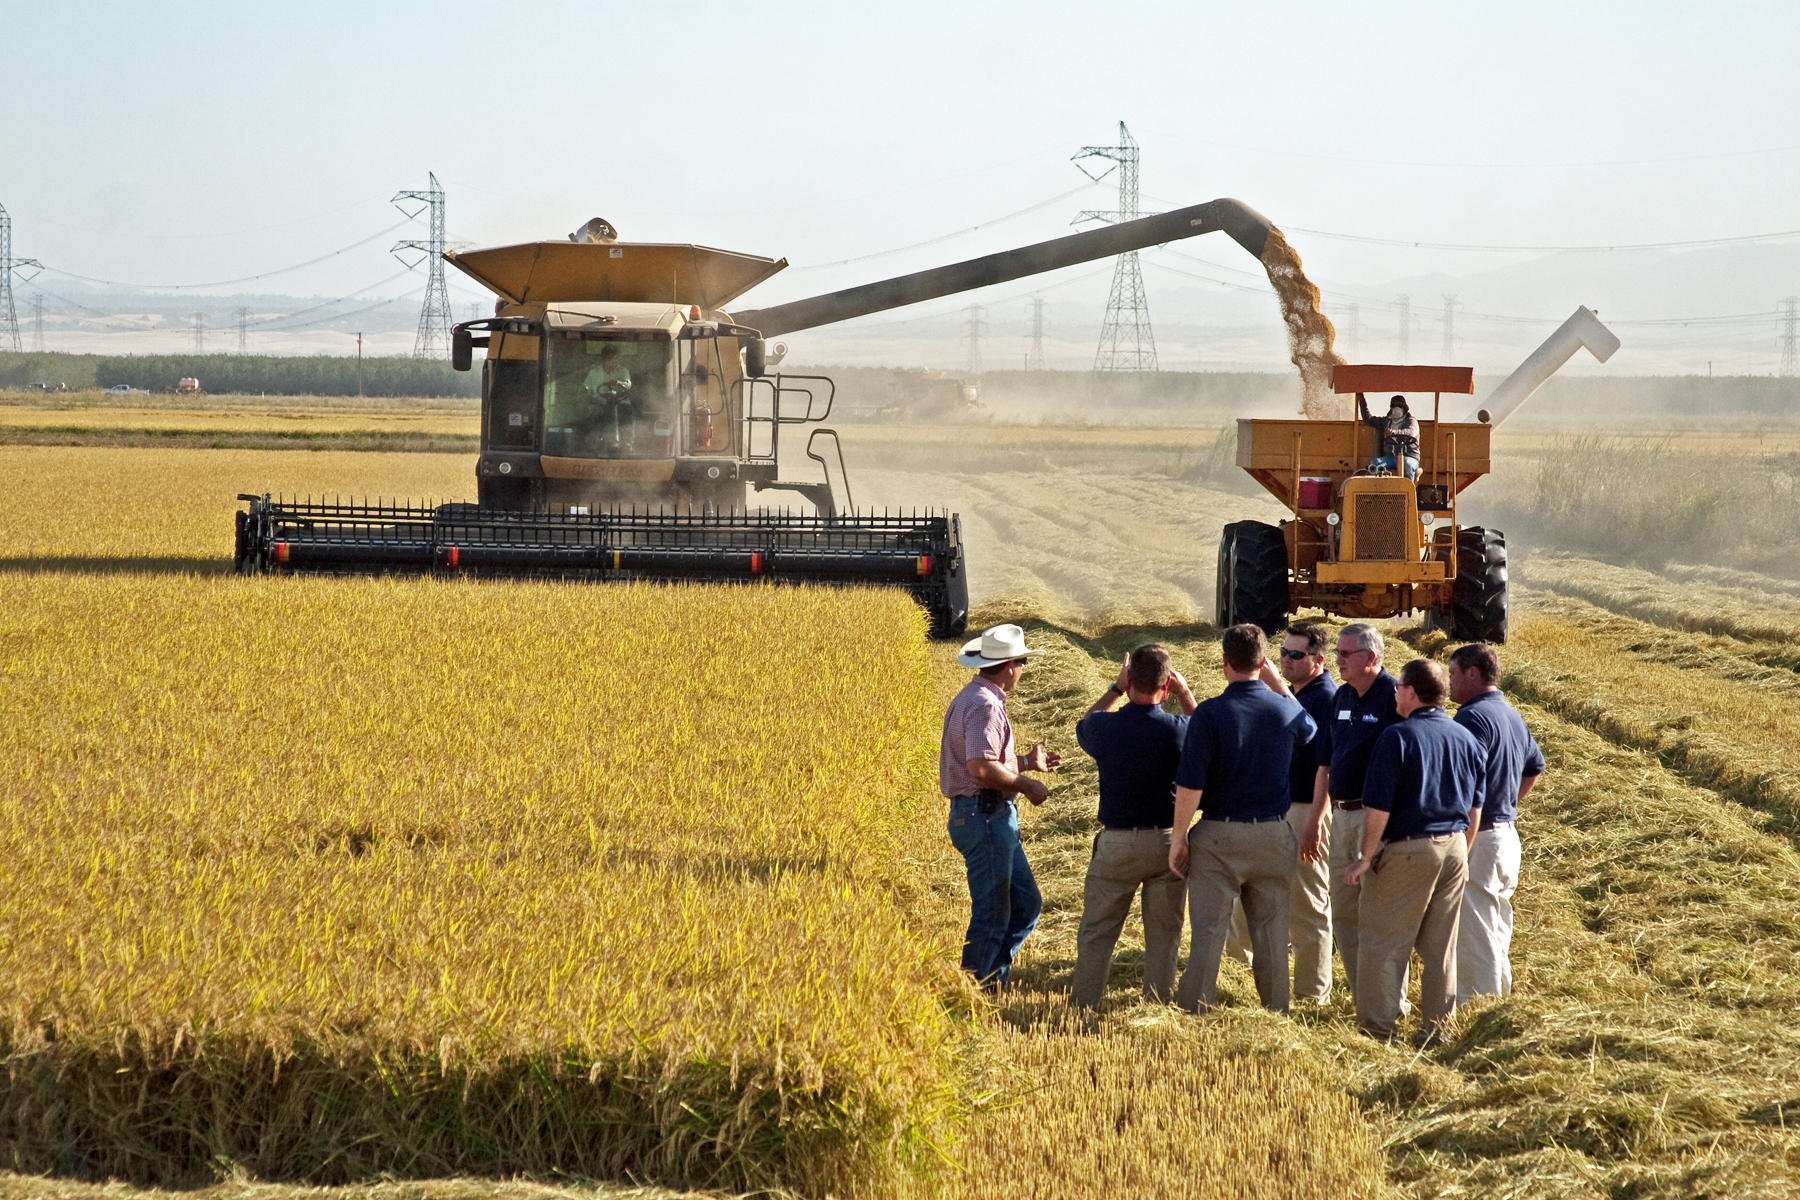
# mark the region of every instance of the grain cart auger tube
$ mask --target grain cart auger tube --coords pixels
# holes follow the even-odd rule
[[[830,378],[769,373],[765,337],[858,317],[1221,229],[1259,258],[1271,231],[1267,221],[1236,200],[1217,201],[785,304],[730,314],[723,307],[787,266],[785,261],[690,245],[618,242],[605,222],[590,222],[572,239],[446,253],[445,259],[497,294],[494,315],[453,327],[452,366],[471,370],[475,347],[485,349],[475,504],[330,504],[247,494],[237,518],[236,564],[241,571],[413,572],[570,578],[824,581],[904,587],[927,608],[935,636],[956,636],[966,625],[969,591],[958,517],[947,513],[864,513],[854,510],[836,432],[824,426],[835,397]],[[749,509],[749,496],[766,491],[796,492],[815,513]],[[803,458],[817,464],[816,479],[783,478]]]
[[[1505,536],[1496,530],[1457,524],[1459,494],[1490,470],[1490,431],[1582,346],[1604,363],[1620,343],[1585,307],[1578,311],[1511,375],[1472,421],[1441,421],[1438,410],[1443,393],[1473,394],[1473,370],[1462,366],[1336,365],[1331,388],[1342,397],[1365,393],[1377,418],[1400,393],[1412,393],[1411,412],[1417,423],[1416,463],[1384,456],[1383,433],[1349,410],[1342,420],[1239,420],[1236,462],[1289,509],[1292,517],[1279,525],[1245,520],[1225,526],[1218,553],[1217,618],[1222,626],[1249,620],[1271,633],[1286,627],[1290,613],[1309,608],[1357,619],[1392,617],[1422,609],[1453,638],[1505,642],[1508,630],[1508,568]]]

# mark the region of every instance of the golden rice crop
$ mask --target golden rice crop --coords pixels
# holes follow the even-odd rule
[[[241,578],[182,569],[224,565],[236,488],[355,480],[368,457],[8,450],[22,498],[8,507],[0,572],[0,759],[9,765],[0,829],[0,1139],[8,1167],[187,1181],[224,1169],[319,1180],[452,1171],[535,1172],[818,1187],[883,1177],[922,1154],[955,1100],[946,1055],[962,990],[948,936],[904,916],[917,856],[909,833],[937,809],[929,776],[935,712],[919,611],[902,593]],[[399,492],[448,473],[429,455],[421,460]]]

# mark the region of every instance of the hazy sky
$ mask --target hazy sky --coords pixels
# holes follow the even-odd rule
[[[1395,278],[1488,271],[1534,254],[1358,243],[1342,236],[1493,247],[1683,242],[1800,230],[1800,4],[1726,3],[1057,4],[347,3],[26,4],[13,0],[0,24],[8,106],[0,131],[0,200],[13,218],[14,252],[52,267],[38,282],[52,293],[73,275],[125,283],[377,298],[421,287],[387,252],[395,239],[426,236],[388,202],[435,171],[447,192],[450,237],[481,245],[562,236],[592,214],[609,217],[629,240],[690,241],[788,258],[793,268],[753,297],[772,302],[1061,234],[1079,209],[1114,207],[1113,181],[1087,187],[1069,157],[1084,144],[1111,144],[1123,119],[1143,146],[1142,206],[1152,210],[1236,195],[1288,230],[1328,294],[1377,296]],[[1150,288],[1256,285],[1255,264],[1224,238],[1202,238],[1145,270]],[[1079,268],[1043,285],[1104,296],[1105,274]],[[485,293],[451,273],[458,315]],[[1544,296],[1542,313],[1560,318],[1583,296]],[[1740,311],[1774,309],[1761,280]]]

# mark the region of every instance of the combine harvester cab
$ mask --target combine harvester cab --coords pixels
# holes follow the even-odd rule
[[[1291,511],[1280,525],[1242,520],[1225,526],[1218,551],[1216,615],[1221,626],[1251,621],[1271,634],[1287,626],[1290,614],[1309,608],[1356,619],[1380,619],[1425,610],[1433,624],[1458,639],[1505,642],[1508,630],[1508,566],[1505,536],[1496,530],[1458,524],[1457,497],[1489,471],[1492,428],[1513,412],[1578,349],[1585,348],[1604,363],[1620,344],[1591,311],[1581,307],[1464,422],[1443,421],[1438,412],[1443,394],[1473,394],[1473,370],[1462,366],[1337,365],[1331,386],[1338,395],[1366,393],[1377,410],[1394,394],[1431,397],[1429,420],[1410,399],[1419,427],[1419,469],[1415,480],[1369,468],[1380,453],[1380,432],[1353,415],[1343,420],[1239,420],[1237,463]]]
[[[618,242],[606,222],[592,221],[569,240],[446,253],[446,259],[497,294],[494,316],[454,327],[452,365],[468,370],[476,347],[485,348],[476,504],[326,504],[247,494],[237,518],[236,564],[241,571],[396,571],[579,578],[826,581],[904,587],[927,608],[935,636],[957,636],[966,626],[969,586],[958,518],[946,512],[858,513],[853,506],[836,433],[826,427],[836,389],[824,376],[769,375],[765,338],[876,313],[1221,229],[1260,259],[1272,227],[1239,201],[1224,199],[818,296],[731,315],[723,307],[785,267],[787,262],[698,246]],[[750,509],[749,498],[767,490],[803,497],[813,511]],[[819,466],[820,479],[781,479],[783,443]]]

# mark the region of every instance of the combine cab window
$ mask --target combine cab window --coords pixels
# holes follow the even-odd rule
[[[620,341],[551,336],[546,339],[543,454],[610,459],[664,459],[674,455],[677,418],[671,342],[663,341]]]
[[[719,340],[714,337],[678,342],[680,403],[687,417],[684,454],[726,453],[730,451],[731,420],[724,368],[725,364]]]

